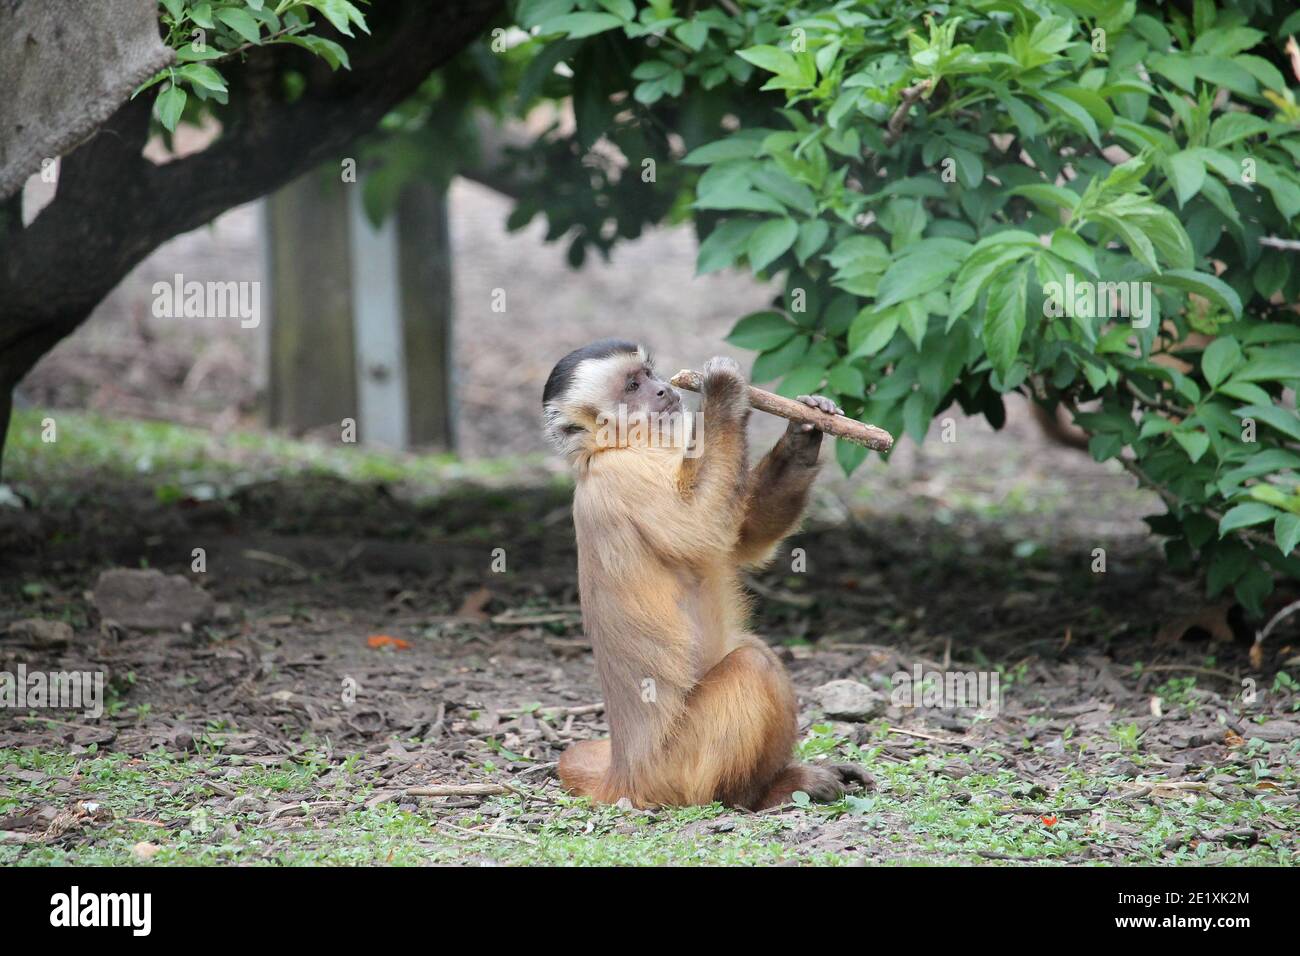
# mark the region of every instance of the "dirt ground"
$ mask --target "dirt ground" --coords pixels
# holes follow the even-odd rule
[[[0,710],[0,862],[468,863],[1296,863],[1300,813],[1297,618],[1273,634],[1258,668],[1247,657],[1254,627],[1167,570],[1140,517],[1160,510],[1124,474],[1044,441],[1017,405],[1003,431],[959,417],[957,444],[903,442],[890,464],[871,462],[851,479],[825,473],[808,524],[771,568],[753,578],[757,631],[780,650],[800,695],[801,756],[861,763],[876,784],[828,807],[793,807],[758,815],[717,808],[656,812],[591,807],[559,792],[551,773],[563,746],[607,732],[578,612],[569,484],[556,463],[538,455],[537,405],[543,379],[558,354],[602,334],[628,334],[632,316],[670,367],[729,350],[720,341],[735,317],[764,303],[764,291],[737,275],[692,282],[693,244],[683,233],[656,233],[621,251],[614,265],[574,273],[534,234],[503,236],[504,205],[472,186],[453,194],[463,467],[400,455],[382,464],[383,475],[286,465],[284,448],[257,452],[258,342],[228,328],[161,325],[148,314],[148,285],[177,271],[259,278],[256,209],[243,208],[161,250],[25,381],[6,476],[26,507],[0,506],[0,668],[105,671],[110,705],[101,719]],[[816,688],[847,677],[887,693],[892,674],[917,668],[997,674],[1002,706],[992,718],[964,709],[891,706],[867,719],[827,719]],[[154,567],[191,578],[216,599],[215,618],[192,629],[146,633],[103,619],[89,594],[104,569]],[[503,276],[546,295],[517,296],[504,321],[486,306]],[[29,618],[67,623],[71,639],[51,641],[10,625]],[[197,424],[197,433],[162,425],[145,442],[123,416]],[[420,788],[474,784],[501,792],[430,796]],[[46,413],[60,421],[58,445],[34,438]],[[343,452],[293,445],[297,462]],[[756,445],[776,431],[771,421],[754,423]],[[788,548],[803,548],[808,570],[796,572]],[[204,548],[206,571],[193,571],[192,549]],[[505,571],[491,570],[496,548],[504,549]]]
[[[1295,665],[1294,633],[1279,636],[1262,673],[1250,667],[1245,640],[1210,641],[1198,628],[1181,641],[1156,642],[1152,630],[1202,605],[1194,586],[1168,574],[1149,542],[1134,537],[1108,538],[1107,573],[1090,572],[1092,542],[1068,538],[1034,550],[968,510],[936,522],[928,513],[884,512],[822,492],[814,522],[790,544],[806,550],[810,573],[791,574],[788,557],[753,579],[758,631],[779,647],[800,693],[804,756],[859,761],[876,776],[876,789],[833,806],[754,815],[716,808],[697,817],[589,808],[560,794],[551,774],[565,744],[605,733],[597,686],[577,610],[575,553],[565,484],[465,486],[429,499],[397,484],[363,484],[310,474],[245,485],[212,500],[160,500],[149,482],[81,477],[74,492],[51,493],[41,510],[0,509],[0,628],[22,617],[69,622],[74,639],[58,647],[20,635],[0,638],[0,669],[104,670],[112,704],[102,719],[0,716],[0,862],[127,862],[161,852],[160,862],[620,862],[620,846],[636,862],[983,862],[993,860],[1294,863],[1297,848],[1296,689],[1275,674]],[[865,722],[826,720],[812,691],[825,682],[849,677],[886,691],[891,674],[916,668],[998,672],[1002,707],[991,720],[968,711],[894,706]],[[102,568],[143,566],[190,575],[217,599],[216,619],[187,633],[129,631],[100,618],[88,593]],[[421,797],[410,788],[474,783],[511,787],[502,796]],[[191,548],[206,548],[206,573],[189,573]],[[496,547],[505,548],[506,571],[490,570]],[[1259,689],[1252,704],[1241,699],[1244,677]]]

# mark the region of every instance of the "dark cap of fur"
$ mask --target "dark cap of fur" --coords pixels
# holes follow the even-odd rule
[[[543,407],[564,394],[570,386],[575,370],[583,361],[603,359],[616,354],[626,353],[635,354],[638,348],[637,344],[626,340],[609,338],[597,341],[571,352],[559,361],[550,374],[544,388],[543,399]]]

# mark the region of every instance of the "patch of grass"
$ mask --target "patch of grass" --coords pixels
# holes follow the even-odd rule
[[[1222,800],[1207,794],[1189,794],[1187,799],[1099,800],[1122,780],[1072,769],[1053,793],[1029,784],[993,748],[956,755],[921,753],[905,761],[885,759],[879,746],[856,747],[820,727],[804,749],[866,765],[876,775],[877,790],[835,802],[758,815],[733,812],[718,805],[649,812],[595,805],[544,789],[525,788],[462,810],[422,801],[415,810],[392,803],[366,806],[383,781],[358,779],[349,761],[312,753],[268,766],[218,754],[178,755],[157,751],[136,759],[117,753],[72,755],[34,750],[0,750],[0,764],[48,774],[38,783],[13,778],[0,804],[0,816],[41,805],[63,811],[79,801],[99,803],[113,812],[112,822],[77,828],[51,843],[0,844],[0,865],[129,865],[141,863],[131,850],[140,841],[160,847],[152,864],[264,864],[303,865],[474,863],[573,865],[835,865],[854,862],[963,864],[1001,860],[1082,863],[1295,865],[1295,847],[1266,818],[1285,815],[1252,799]],[[1171,851],[1165,843],[1171,837],[1226,829],[1251,829],[1262,835],[1251,845],[1191,840]],[[208,779],[252,800],[252,807],[232,810],[226,800],[214,802]],[[270,818],[275,804],[293,808]],[[1250,764],[1240,767],[1243,782],[1250,776]]]
[[[210,493],[209,486],[296,474],[330,475],[356,482],[406,482],[439,487],[459,481],[526,483],[536,484],[545,456],[537,455],[464,462],[449,454],[407,454],[373,449],[353,444],[301,441],[262,431],[238,431],[221,435],[175,424],[110,417],[85,412],[26,408],[13,411],[5,454],[6,477],[13,484],[62,485],[88,473],[119,478],[148,476],[160,501],[165,503],[195,492]],[[55,441],[44,441],[46,419],[53,420]]]
[[[9,795],[0,799],[0,815],[40,805],[64,809],[77,802],[101,804],[113,813],[113,822],[72,831],[52,843],[0,844],[0,865],[139,865],[131,849],[141,841],[160,847],[150,863],[197,865],[232,864],[318,865],[463,863],[487,860],[518,864],[604,865],[757,865],[796,861],[829,864],[840,862],[834,854],[805,852],[777,838],[792,822],[779,817],[749,817],[723,825],[727,832],[707,832],[708,823],[728,813],[718,805],[652,813],[592,805],[566,797],[509,796],[491,800],[478,809],[455,810],[427,802],[415,813],[390,803],[370,808],[363,806],[376,788],[362,780],[316,792],[303,813],[269,826],[267,811],[231,811],[201,805],[212,795],[204,780],[210,775],[240,794],[272,796],[307,785],[328,768],[323,763],[286,761],[279,766],[249,766],[234,780],[227,775],[232,761],[215,756],[178,756],[159,751],[137,759],[115,753],[76,756],[33,750],[0,750],[0,764],[48,774],[40,783],[14,780]],[[321,814],[311,808],[321,800],[349,803],[342,813]],[[526,814],[537,815],[540,802],[546,818],[526,829],[510,821]],[[60,793],[70,781],[78,792],[75,797]],[[347,776],[346,760],[337,766]]]

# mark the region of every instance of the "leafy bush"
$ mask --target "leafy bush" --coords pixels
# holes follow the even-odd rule
[[[1300,422],[1293,399],[1300,377],[1300,276],[1295,221],[1300,209],[1300,111],[1284,70],[1300,77],[1300,51],[1288,62],[1284,45],[1300,17],[1266,0],[1175,6],[1113,0],[820,3],[730,0],[685,15],[669,0],[523,0],[514,11],[540,63],[570,62],[573,78],[552,77],[574,101],[580,139],[587,143],[660,126],[670,130],[653,189],[677,190],[684,167],[688,199],[670,207],[694,218],[702,236],[698,267],[702,274],[743,263],[762,277],[783,277],[784,291],[769,310],[740,319],[729,340],[758,352],[752,375],[788,394],[827,389],[851,414],[921,442],[933,417],[954,403],[1001,426],[1008,392],[1073,409],[1097,460],[1115,459],[1163,497],[1169,512],[1150,521],[1176,567],[1203,562],[1211,596],[1230,588],[1257,615],[1278,571],[1300,578]],[[617,222],[626,212],[595,183],[589,200],[599,219]],[[866,450],[841,442],[836,453],[846,472],[858,466]],[[647,152],[626,154],[627,178],[633,178]]]
[[[176,51],[176,63],[152,76],[134,95],[157,86],[158,90],[154,103],[154,118],[170,134],[184,116],[194,121],[208,104],[228,105],[229,91],[219,68],[220,62],[257,46],[272,43],[297,45],[324,59],[334,69],[350,65],[347,52],[337,41],[315,34],[313,15],[324,17],[341,35],[352,36],[354,27],[368,33],[363,12],[347,0],[160,0],[159,12],[165,43]]]
[[[543,214],[550,239],[566,239],[574,266],[656,222],[693,221],[701,237],[699,273],[742,265],[782,286],[770,309],[738,321],[729,340],[757,352],[752,376],[787,394],[826,390],[852,415],[922,441],[932,418],[956,404],[1001,426],[1008,392],[1073,411],[1097,460],[1116,459],[1165,501],[1168,513],[1150,520],[1175,568],[1203,567],[1211,596],[1228,590],[1257,614],[1278,573],[1300,579],[1300,422],[1293,397],[1300,381],[1300,250],[1295,223],[1300,210],[1300,109],[1287,78],[1300,80],[1299,16],[1278,0],[1172,4],[1110,0],[961,0],[951,3],[754,0],[517,0],[499,30],[437,75],[364,146],[367,206],[377,218],[396,203],[404,180],[420,175],[440,182],[478,162],[471,105],[523,116],[543,101],[571,106],[572,124],[557,120],[529,148],[510,152],[515,229]],[[313,29],[317,12],[344,36],[364,24],[359,8],[343,0],[161,0],[163,27],[183,62],[158,76],[157,116],[165,128],[226,97],[218,62],[260,42],[291,42],[346,67],[345,49]],[[836,457],[850,473],[867,452],[839,442]],[[208,53],[193,52],[192,30],[207,23]]]

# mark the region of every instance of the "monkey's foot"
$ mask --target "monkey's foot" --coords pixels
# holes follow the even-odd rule
[[[778,776],[765,796],[754,809],[760,810],[788,804],[794,792],[803,791],[815,802],[832,802],[840,798],[849,789],[874,789],[875,779],[862,767],[852,764],[791,764]]]

